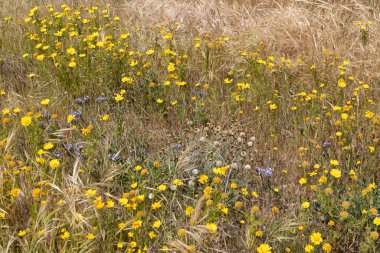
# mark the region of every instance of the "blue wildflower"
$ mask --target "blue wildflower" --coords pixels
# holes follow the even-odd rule
[[[109,98],[105,97],[99,97],[95,99],[95,102],[102,102],[107,100]]]
[[[267,176],[271,176],[272,174],[272,168],[268,167],[266,167],[265,172],[266,177]]]
[[[331,142],[324,142],[322,146],[325,147],[330,147],[331,146]]]
[[[77,98],[73,101],[76,103],[81,105],[84,104],[85,101],[84,100],[80,98]]]
[[[57,151],[55,151],[54,150],[53,155],[58,158],[59,157],[63,154]]]
[[[76,156],[77,155],[80,155],[82,151],[83,147],[82,145],[81,145],[77,147],[75,151]]]

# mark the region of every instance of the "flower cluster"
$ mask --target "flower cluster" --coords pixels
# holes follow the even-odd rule
[[[57,251],[146,252],[170,251],[175,252],[340,252],[348,249],[366,252],[375,251],[379,244],[379,190],[380,110],[376,87],[355,71],[356,64],[327,49],[321,52],[323,61],[286,57],[267,51],[263,42],[251,48],[236,48],[227,34],[199,34],[190,38],[182,23],[171,21],[141,28],[125,24],[106,7],[101,5],[71,7],[65,4],[58,7],[51,5],[33,7],[21,22],[3,19],[5,25],[13,25],[23,32],[21,63],[28,67],[25,76],[26,92],[0,81],[0,178],[0,243],[13,251],[53,252]],[[367,40],[371,21],[360,27],[363,38]]]

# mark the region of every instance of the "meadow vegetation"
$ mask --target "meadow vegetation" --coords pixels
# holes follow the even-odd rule
[[[0,252],[367,252],[378,252],[380,248],[380,192],[379,187],[380,169],[380,4],[376,1],[308,1],[304,0],[224,1],[155,1],[151,0],[127,1],[26,1],[2,1],[0,10]]]

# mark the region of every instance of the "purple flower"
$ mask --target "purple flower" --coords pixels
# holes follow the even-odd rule
[[[50,116],[50,114],[45,110],[43,110],[42,113],[43,116],[47,118],[51,117]]]
[[[71,150],[73,147],[73,145],[69,143],[67,144],[64,145],[64,146],[67,150]]]
[[[322,146],[325,147],[330,147],[331,146],[331,142],[324,142]]]
[[[82,103],[83,105],[85,101],[84,100],[80,98],[76,98],[74,101],[74,102],[82,105]]]
[[[173,147],[174,148],[180,149],[181,148],[181,144],[174,144]]]
[[[207,94],[204,90],[192,90],[191,93],[195,95],[204,96],[208,95]]]
[[[95,99],[95,102],[102,102],[107,100],[109,98],[105,97],[99,97]]]
[[[107,156],[107,158],[113,161],[115,161],[118,157],[120,153],[120,152],[116,153],[109,153]]]
[[[58,158],[59,157],[63,154],[59,153],[61,152],[55,151],[54,150],[53,155]]]
[[[75,112],[71,113],[77,117],[81,116],[81,111],[73,111]]]
[[[257,170],[259,174],[264,174],[269,177],[270,176],[272,175],[272,169],[271,167],[267,167],[264,169],[261,168],[256,166],[256,170]]]
[[[81,145],[77,147],[75,151],[76,156],[77,155],[80,155],[82,151],[83,147],[82,145]]]

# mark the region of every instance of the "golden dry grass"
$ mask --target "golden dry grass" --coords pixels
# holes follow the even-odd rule
[[[144,26],[155,25],[161,22],[172,21],[178,21],[188,28],[189,35],[209,33],[218,34],[226,33],[234,36],[233,50],[248,49],[262,40],[270,52],[289,57],[307,59],[320,63],[324,60],[322,52],[327,49],[339,55],[344,54],[349,57],[360,76],[376,80],[380,77],[379,71],[380,59],[378,54],[380,47],[380,31],[378,24],[380,13],[380,3],[376,1],[327,1],[285,0],[277,1],[273,0],[253,1],[246,0],[210,1],[194,0],[190,1],[170,0],[165,1],[143,0],[124,1],[118,0],[106,1],[102,0],[103,4],[110,3],[113,14],[120,16],[126,25]],[[27,10],[36,5],[41,4],[39,0],[29,1],[17,1],[3,1],[0,10],[4,13],[11,13],[18,17],[23,16]],[[358,21],[365,22],[370,20],[375,21],[375,25],[371,27],[367,43],[363,45],[358,27],[354,22]],[[91,3],[91,1],[60,1],[51,1],[55,6],[64,3],[74,6]]]
[[[223,33],[232,34],[238,38],[235,45],[237,50],[245,49],[262,41],[269,46],[268,51],[275,52],[288,57],[299,57],[323,62],[323,49],[325,48],[340,54],[345,54],[354,62],[357,69],[366,72],[362,75],[378,78],[379,60],[378,54],[380,47],[380,34],[377,22],[371,29],[368,44],[363,45],[360,38],[360,32],[354,21],[379,21],[380,4],[376,1],[275,1],[271,0],[257,1],[161,1],[146,0],[148,1],[130,1],[121,4],[121,8],[115,11],[124,18],[126,23],[138,21],[143,23],[154,24],[158,21],[175,20],[192,27],[199,33]]]

